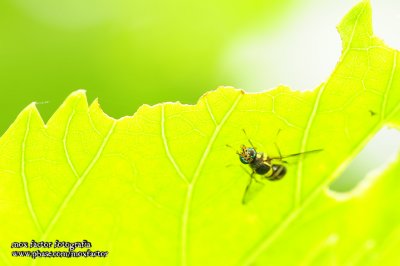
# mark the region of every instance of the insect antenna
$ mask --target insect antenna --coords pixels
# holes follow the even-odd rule
[[[227,144],[226,143],[226,147],[228,147],[232,149],[234,149],[231,145]]]
[[[240,155],[240,154],[236,149],[231,146],[227,144],[226,143],[226,147],[230,148],[236,152],[236,154]]]

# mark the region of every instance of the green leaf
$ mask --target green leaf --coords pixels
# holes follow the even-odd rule
[[[339,265],[397,265],[400,261],[396,248],[400,240],[400,214],[397,207],[400,163],[396,162],[383,173],[370,179],[344,197],[331,192],[328,187],[372,137],[386,124],[399,128],[400,114],[400,73],[397,65],[398,53],[371,34],[371,7],[367,0],[355,7],[343,20],[338,28],[343,41],[343,54],[331,77],[314,91],[296,92],[282,86],[259,94],[247,94],[240,90],[224,87],[203,96],[195,106],[170,103],[142,107],[132,116],[116,120],[104,114],[96,101],[88,107],[84,91],[72,93],[45,126],[34,103],[27,107],[0,140],[0,261],[5,265],[68,265],[72,262],[84,265],[279,265],[324,265],[335,263]],[[322,148],[323,152],[300,158],[297,164],[289,164],[286,177],[278,182],[267,182],[262,190],[246,206],[240,203],[249,177],[241,168],[237,155],[225,145],[237,147],[248,140],[241,129],[245,129],[258,151],[277,157],[276,141],[283,155]],[[107,258],[31,258],[11,257],[11,242],[32,241],[91,241],[93,250],[109,251]]]

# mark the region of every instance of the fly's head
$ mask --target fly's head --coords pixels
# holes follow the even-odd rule
[[[240,161],[244,164],[248,164],[252,163],[255,159],[257,155],[255,148],[251,147],[247,147],[244,145],[241,146],[241,151],[236,153],[239,155]]]

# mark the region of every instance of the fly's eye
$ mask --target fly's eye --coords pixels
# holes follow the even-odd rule
[[[239,155],[240,161],[244,164],[248,164],[252,163],[255,158],[256,158],[257,154],[256,150],[253,148],[248,148],[244,145],[242,145],[241,148],[241,152],[236,153]]]
[[[245,164],[249,164],[249,163],[244,157],[240,156],[239,156],[241,163]]]

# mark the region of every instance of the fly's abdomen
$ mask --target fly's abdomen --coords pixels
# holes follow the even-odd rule
[[[282,165],[278,165],[274,164],[273,166],[272,164],[272,173],[271,175],[267,177],[270,181],[276,181],[282,179],[285,175],[287,171],[286,167]]]
[[[271,168],[268,164],[264,163],[263,163],[259,165],[258,164],[257,168],[254,169],[257,174],[262,175],[266,175],[269,171],[270,173]]]

